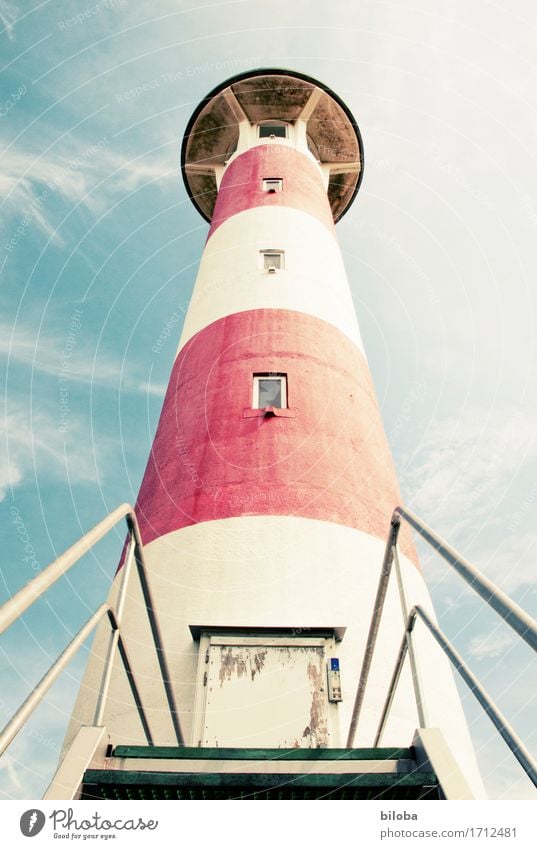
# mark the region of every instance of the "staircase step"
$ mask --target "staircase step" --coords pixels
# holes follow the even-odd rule
[[[227,798],[313,799],[324,798],[351,799],[415,799],[438,798],[436,776],[432,773],[417,771],[402,773],[377,773],[344,774],[310,773],[305,774],[287,773],[188,773],[123,770],[86,770],[81,799],[180,799]]]
[[[314,749],[253,749],[117,745],[106,762],[107,769],[90,769],[85,772],[82,799],[234,799],[309,799],[326,798],[349,799],[407,799],[438,798],[437,778],[433,773],[418,770],[409,748]]]
[[[379,748],[295,748],[286,750],[281,748],[215,748],[193,747],[117,745],[112,754],[114,758],[178,759],[251,760],[321,761],[360,760],[381,760],[412,759],[412,754],[410,748],[383,747]]]

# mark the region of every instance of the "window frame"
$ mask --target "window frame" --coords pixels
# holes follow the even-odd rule
[[[265,372],[263,373],[253,373],[252,401],[252,409],[265,409],[265,407],[275,405],[260,405],[260,381],[269,379],[274,380],[279,380],[280,384],[280,406],[274,409],[288,409],[288,394],[287,373]]]
[[[276,271],[283,271],[285,268],[285,251],[280,249],[270,249],[268,248],[260,250],[261,268],[263,271],[268,273],[272,268]],[[267,264],[267,257],[271,256],[279,258],[279,264]]]
[[[262,190],[267,193],[275,193],[283,191],[283,178],[279,177],[267,177],[262,179]],[[271,186],[268,184],[277,184],[277,187]]]
[[[257,137],[260,139],[268,139],[272,138],[285,139],[289,139],[289,125],[287,122],[274,120],[275,121],[265,121],[257,124]],[[284,135],[278,134],[261,134],[262,127],[284,128]]]

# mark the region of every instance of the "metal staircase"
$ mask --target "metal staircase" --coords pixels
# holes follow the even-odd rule
[[[410,749],[377,748],[373,749],[223,749],[219,748],[116,746],[102,769],[90,768],[84,774],[81,799],[248,799],[422,799],[439,798],[438,782],[434,773],[419,767]]]
[[[126,519],[129,533],[116,609],[106,602],[99,606],[0,733],[1,757],[55,681],[100,621],[107,617],[111,628],[107,655],[93,723],[80,728],[50,784],[44,799],[197,799],[236,798],[319,799],[469,799],[473,797],[439,730],[428,726],[426,705],[412,633],[418,622],[427,628],[473,693],[528,776],[537,787],[537,763],[445,635],[419,605],[408,610],[398,557],[397,538],[401,520],[409,523],[533,650],[537,652],[537,623],[409,510],[397,507],[393,515],[347,741],[346,749],[220,749],[186,747],[153,601],[136,516],[127,503],[111,513],[0,608],[0,635],[122,519]],[[177,746],[158,746],[152,736],[150,718],[141,701],[133,664],[120,628],[127,586],[134,563],[137,568]],[[392,566],[395,570],[406,626],[373,748],[355,748],[353,744],[367,683]],[[103,721],[115,652],[119,653],[148,745],[111,747]],[[380,743],[407,654],[409,658],[420,725],[409,748],[380,748]]]

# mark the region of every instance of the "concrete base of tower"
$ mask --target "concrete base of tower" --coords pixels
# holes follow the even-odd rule
[[[289,516],[243,516],[193,525],[160,537],[146,546],[145,555],[187,745],[196,746],[220,733],[227,735],[222,745],[252,745],[255,728],[262,728],[261,746],[276,746],[345,745],[386,542],[358,530],[328,522]],[[440,728],[476,798],[485,795],[449,662],[426,630],[418,624],[414,631],[429,725]],[[176,744],[137,577],[133,572],[122,628],[157,745]],[[394,574],[388,592],[367,692],[355,745],[371,747],[403,632],[403,618]],[[122,669],[116,661],[104,721],[115,745],[146,742]],[[289,681],[289,668],[299,675],[302,661],[322,694],[327,690],[324,665],[320,680],[316,666],[322,634],[333,634],[324,663],[335,653],[339,661],[343,701],[331,702],[323,695],[323,738],[312,735],[308,717],[318,712],[320,694]],[[410,673],[405,667],[381,745],[408,747],[419,724]],[[69,743],[80,724],[91,723],[109,637],[104,630],[98,631],[65,743]],[[432,604],[421,573],[411,561],[401,555],[401,566],[409,605],[420,604],[432,614]],[[253,667],[252,643],[263,648],[266,667]],[[290,658],[295,645],[302,652],[287,664],[287,679],[277,668],[282,657]],[[315,704],[302,723],[302,713],[312,692]],[[213,659],[221,663],[224,651],[227,666],[212,670]],[[293,723],[307,736],[293,738]],[[222,689],[237,680],[237,690]],[[110,593],[116,595],[120,572]],[[233,739],[233,717],[239,730]],[[260,720],[249,726],[254,713]],[[270,670],[270,686],[263,677]]]

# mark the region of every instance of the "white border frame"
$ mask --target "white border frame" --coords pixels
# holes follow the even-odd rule
[[[285,270],[285,251],[281,249],[273,248],[265,248],[261,249],[259,253],[260,259],[259,265],[261,270],[265,273],[269,273],[269,268],[265,266],[265,256],[268,254],[276,255],[280,257],[280,267],[272,266],[275,270],[278,273]]]
[[[253,374],[252,409],[265,409],[261,407],[259,401],[259,381],[268,379],[279,380],[281,387],[281,406],[275,409],[287,409],[287,374],[268,372],[267,373]]]
[[[258,139],[269,140],[289,140],[290,134],[290,127],[289,122],[278,120],[268,120],[257,123],[257,132],[256,134]],[[260,131],[263,126],[285,127],[285,136],[261,136]]]
[[[209,650],[212,645],[222,645],[291,646],[296,647],[306,645],[324,647],[324,655],[325,667],[329,657],[338,653],[337,642],[333,636],[316,636],[310,637],[299,635],[295,636],[291,634],[274,637],[261,634],[257,636],[246,636],[239,634],[219,634],[216,626],[214,632],[205,632],[200,635],[195,694],[193,710],[191,737],[191,746],[203,748],[202,743],[205,724],[205,718],[207,695],[207,688],[204,682],[204,676],[207,669],[206,664],[209,657]],[[328,731],[330,743],[329,748],[340,747],[340,736],[338,702],[329,702],[327,681],[325,677],[325,682],[327,701],[327,709]],[[256,628],[251,628],[254,633]]]
[[[283,191],[283,177],[263,177],[262,180],[262,190],[268,193],[273,192],[277,193]],[[278,183],[278,188],[274,189],[269,188],[266,184],[268,183]]]

